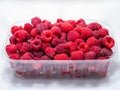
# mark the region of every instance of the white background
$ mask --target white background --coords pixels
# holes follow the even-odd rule
[[[119,48],[120,36],[120,12],[119,14],[120,6],[120,1],[118,0],[40,0],[0,0],[0,45],[1,51],[3,48],[3,43],[4,43],[9,30],[8,29],[11,24],[19,20],[24,20],[29,19],[35,16],[38,16],[42,18],[42,19],[55,20],[58,18],[69,19],[78,19],[82,17],[82,18],[89,19],[98,19],[106,22],[110,24],[112,27],[116,37],[116,41],[118,45],[118,49]],[[51,90],[55,89],[60,90],[85,90],[92,89],[90,90],[96,89],[111,90],[116,89],[120,89],[120,64],[119,57],[116,57],[114,62],[112,63],[110,67],[111,67],[108,73],[108,77],[105,78],[100,80],[80,80],[82,79],[74,80],[76,79],[72,80],[62,79],[64,80],[56,79],[38,79],[40,80],[32,79],[26,79],[20,78],[15,76],[12,70],[9,65],[4,59],[2,54],[0,54],[0,89],[3,90],[27,90],[25,89],[34,90]]]

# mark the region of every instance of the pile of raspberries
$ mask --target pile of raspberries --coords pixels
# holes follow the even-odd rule
[[[10,59],[15,60],[105,60],[109,58],[113,54],[112,47],[114,46],[115,42],[113,38],[109,35],[109,30],[103,27],[102,26],[102,25],[96,22],[94,22],[87,24],[84,19],[74,20],[69,20],[57,19],[57,21],[56,22],[52,24],[50,21],[46,20],[42,20],[38,17],[35,17],[31,19],[31,23],[25,23],[24,26],[17,26],[15,25],[11,27],[11,35],[9,39],[10,44],[6,45],[6,51]]]

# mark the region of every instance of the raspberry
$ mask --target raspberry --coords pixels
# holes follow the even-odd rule
[[[16,31],[14,34],[15,37],[18,42],[24,41],[27,37],[28,34],[27,31],[23,30],[18,30],[20,31]]]
[[[65,33],[61,33],[60,42],[61,43],[66,43],[67,42],[66,39],[67,34]]]
[[[23,30],[23,27],[21,26],[13,26],[11,29],[11,33],[14,34],[15,32],[19,30]]]
[[[31,23],[35,26],[40,23],[41,23],[41,19],[39,17],[35,17],[31,19]]]
[[[16,46],[18,50],[20,50],[23,44],[24,43],[17,43]]]
[[[44,52],[45,52],[47,56],[52,57],[55,55],[56,50],[54,49],[55,48],[47,47]]]
[[[74,60],[83,60],[84,53],[81,51],[73,51],[71,54],[71,59]]]
[[[100,37],[98,40],[98,47],[99,45],[102,49],[104,47],[103,40],[104,39]]]
[[[99,32],[100,31],[96,30],[94,31],[93,32],[93,36],[98,39],[100,36]]]
[[[14,36],[10,36],[9,40],[11,44],[16,44],[17,42],[16,38]]]
[[[68,58],[67,54],[63,53],[59,54],[58,54],[54,56],[54,60],[69,60],[69,56]]]
[[[76,21],[74,20],[67,20],[68,24],[69,22],[74,28],[76,25]]]
[[[105,36],[103,39],[103,44],[106,46],[104,47],[111,48],[114,46],[115,42],[113,38],[109,36]]]
[[[78,26],[74,28],[74,31],[77,31],[80,35],[81,33],[81,28],[83,27],[80,26]]]
[[[82,41],[78,47],[79,50],[84,52],[84,53],[88,51],[89,49],[89,45],[87,43],[83,42]]]
[[[56,49],[56,53],[64,53],[65,51],[65,45],[63,44],[59,44],[54,48]]]
[[[46,20],[41,21],[44,23],[47,29],[50,29],[52,25],[50,21]]]
[[[92,46],[90,49],[90,51],[94,51],[97,55],[98,54],[101,52],[101,48],[98,46]]]
[[[62,24],[64,23],[60,22],[57,22],[59,23],[55,23],[51,26],[58,26],[56,27],[62,28]]]
[[[33,36],[32,38],[30,38],[26,41],[29,43],[31,43],[32,40],[34,40]]]
[[[100,53],[100,56],[104,56],[103,57],[107,56],[111,56],[113,53],[111,49],[103,48]]]
[[[62,26],[61,27],[63,32],[67,32],[73,29],[73,27],[70,23],[66,22],[62,23]]]
[[[107,58],[103,57],[99,57],[96,59],[101,60],[105,60]]]
[[[104,36],[109,35],[109,31],[107,29],[103,28],[99,30],[100,37],[106,37]]]
[[[41,36],[40,35],[36,35],[35,38],[36,39],[41,39]]]
[[[69,31],[67,36],[67,40],[70,41],[74,41],[80,37],[79,33],[75,31]]]
[[[39,52],[33,51],[33,55],[38,58],[41,58],[39,57],[43,56],[43,52],[37,51]]]
[[[51,44],[54,46],[58,45],[60,43],[60,39],[55,35],[53,35],[53,38]]]
[[[34,29],[32,29],[30,34],[32,35],[30,36],[34,36],[33,37],[37,35],[37,31],[34,27]]]
[[[82,39],[86,39],[92,36],[93,34],[91,29],[86,27],[82,28],[81,29],[81,37]]]
[[[77,25],[84,27],[86,26],[86,25],[85,21],[81,18],[78,20],[77,21]]]
[[[95,22],[88,24],[88,27],[92,29],[93,30],[98,30],[102,28],[102,27],[99,23]]]
[[[43,50],[48,47],[51,47],[50,43],[42,43],[42,50]]]
[[[29,34],[33,28],[33,27],[30,23],[26,23],[24,26],[24,30],[26,30]]]
[[[37,24],[36,27],[37,33],[40,33],[45,30],[48,29],[46,25],[43,23],[39,23],[41,24]]]
[[[93,46],[98,45],[98,41],[95,37],[91,37],[87,39],[87,43],[90,47]]]
[[[57,23],[62,22],[64,22],[64,20],[60,18],[58,18],[57,21]]]
[[[20,58],[20,60],[32,60],[33,56],[32,53],[28,52],[24,53]]]
[[[40,60],[51,60],[51,58],[46,55],[45,55],[41,57]]]
[[[38,57],[34,57],[33,60],[40,60],[42,59]]]
[[[24,53],[30,51],[31,47],[30,49],[30,44],[25,42],[24,42],[21,47],[20,50],[21,53]]]
[[[31,46],[33,50],[40,50],[42,46],[42,42],[41,39],[35,39],[31,41]]]
[[[53,35],[51,31],[49,30],[45,30],[47,31],[43,31],[41,34],[41,39],[45,42],[50,42],[52,39],[52,35]]]
[[[61,32],[61,29],[57,26],[53,26],[51,29],[52,33],[55,35],[60,36]]]
[[[14,53],[18,52],[17,51],[17,48],[15,44],[8,44],[6,47],[6,51],[8,55]]]
[[[96,58],[96,53],[93,51],[88,51],[90,52],[86,52],[84,55],[84,59],[87,60],[91,60]]]
[[[12,53],[14,54],[9,54],[9,58],[14,60],[19,59],[20,55],[17,53]]]
[[[75,43],[77,43],[77,45],[78,45],[83,42],[84,42],[84,40],[80,38],[81,39],[77,39],[76,38]]]

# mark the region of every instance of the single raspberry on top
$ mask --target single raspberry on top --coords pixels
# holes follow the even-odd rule
[[[98,45],[98,40],[94,37],[93,36],[87,39],[87,43],[90,47],[93,46]]]
[[[96,53],[93,51],[88,51],[90,52],[86,52],[84,55],[84,59],[87,60],[94,60],[96,57]]]
[[[69,58],[67,54],[63,53],[59,54],[57,54],[54,56],[54,60],[69,60]]]
[[[25,23],[24,26],[24,30],[26,30],[29,34],[33,28],[33,26],[29,23]]]
[[[92,29],[93,30],[98,30],[102,28],[102,27],[99,23],[95,22],[91,22],[93,23],[88,24],[88,27]]]
[[[24,53],[20,58],[20,60],[32,60],[33,56],[32,53],[28,52]]]
[[[103,29],[99,29],[99,33],[100,37],[106,37],[104,36],[109,35],[109,33],[108,29],[102,28]]]
[[[69,22],[66,22],[62,23],[61,27],[63,32],[67,32],[73,29],[73,27]]]
[[[12,26],[11,31],[12,34],[16,33],[15,32],[19,30],[23,30],[23,27],[21,26]]]
[[[45,52],[47,56],[52,57],[54,56],[56,52],[55,48],[48,47],[43,51]]]
[[[83,60],[84,56],[84,53],[81,51],[73,51],[71,54],[71,59],[74,60]]]
[[[35,17],[31,19],[31,23],[35,26],[40,23],[41,23],[41,19],[39,17]]]
[[[17,51],[17,48],[15,44],[10,44],[6,45],[6,48],[5,48],[8,55],[14,53],[18,52]]]
[[[31,46],[32,49],[35,50],[40,50],[42,46],[42,42],[41,39],[35,39],[30,42]]]
[[[23,42],[21,48],[20,49],[20,53],[24,53],[30,51],[31,50],[30,45],[29,43],[25,42]]]

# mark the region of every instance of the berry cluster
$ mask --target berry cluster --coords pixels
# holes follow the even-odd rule
[[[66,21],[58,18],[56,22],[52,24],[50,21],[46,20],[42,20],[38,17],[35,17],[31,19],[31,23],[25,23],[24,26],[12,26],[11,31],[12,34],[9,39],[10,42],[11,43],[6,46],[6,51],[9,57],[9,58],[17,60],[91,60],[96,59],[104,60],[110,58],[110,56],[114,53],[112,52],[112,48],[114,45],[114,40],[109,34],[109,30],[103,27],[99,23],[95,22],[90,23],[88,24],[82,19],[76,20],[78,21],[72,20],[68,20]]]

